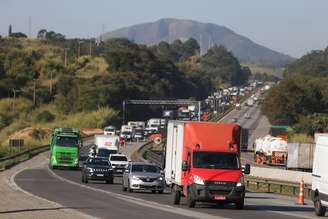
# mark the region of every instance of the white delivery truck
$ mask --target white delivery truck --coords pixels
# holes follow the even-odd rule
[[[104,135],[95,135],[95,145],[97,146],[97,150],[101,149],[105,149],[110,150],[110,153],[114,153],[114,154],[118,153],[119,142],[119,138],[118,136]]]
[[[326,208],[328,207],[328,167],[327,163],[328,151],[328,135],[318,135],[316,141],[316,145],[314,155],[314,159],[312,177],[312,187],[311,196],[314,203],[315,210],[316,216],[324,216],[326,212]]]

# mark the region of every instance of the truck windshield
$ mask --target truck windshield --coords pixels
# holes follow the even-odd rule
[[[132,168],[132,172],[141,172],[154,173],[158,173],[160,172],[160,168],[156,166],[152,165],[133,165]]]
[[[75,137],[63,136],[57,136],[56,139],[56,144],[57,146],[70,147],[78,147],[79,142],[79,138]]]
[[[112,161],[128,161],[126,157],[122,156],[111,156],[110,159]]]
[[[238,156],[236,153],[232,153],[214,152],[194,152],[193,155],[193,167],[195,168],[216,169],[240,169],[239,163]]]

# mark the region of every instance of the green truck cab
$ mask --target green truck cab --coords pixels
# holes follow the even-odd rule
[[[49,163],[51,168],[53,169],[57,167],[66,167],[79,168],[79,160],[80,148],[82,145],[82,140],[81,135],[79,130],[70,128],[56,128],[50,142],[51,152],[50,159]]]

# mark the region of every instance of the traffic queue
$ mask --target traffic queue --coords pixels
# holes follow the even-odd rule
[[[160,194],[164,193],[166,187],[172,191],[173,197],[173,204],[179,204],[181,198],[185,197],[189,208],[194,208],[197,202],[213,202],[221,204],[228,203],[234,203],[237,209],[243,209],[245,195],[244,174],[249,174],[250,170],[249,164],[242,168],[240,158],[240,138],[241,126],[234,124],[227,124],[192,121],[176,121],[172,120],[165,124],[167,131],[166,155],[163,170],[158,164],[131,161],[128,156],[120,153],[122,147],[129,147],[129,145],[124,146],[120,145],[122,137],[127,140],[126,136],[131,134],[136,129],[142,127],[145,123],[135,122],[130,122],[121,128],[128,133],[121,133],[119,137],[114,127],[105,127],[103,134],[94,136],[94,144],[90,148],[87,159],[83,163],[81,171],[81,183],[88,183],[91,181],[102,181],[113,185],[115,178],[119,177],[121,182],[123,191],[132,192],[141,190]],[[153,119],[146,126],[151,126],[156,123],[158,129],[161,129],[162,119],[157,120]]]

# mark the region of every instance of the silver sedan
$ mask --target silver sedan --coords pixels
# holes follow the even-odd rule
[[[164,189],[165,182],[163,174],[163,172],[160,167],[155,164],[152,164],[140,162],[130,162],[123,175],[123,180],[122,187],[123,191],[133,192],[135,190],[145,190],[152,191],[154,194],[157,190],[161,195],[163,193]]]

